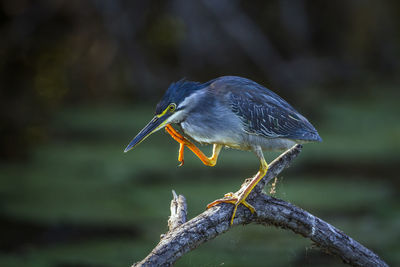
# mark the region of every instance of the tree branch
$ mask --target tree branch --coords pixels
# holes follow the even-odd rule
[[[178,196],[174,190],[172,190],[173,198],[171,201],[170,209],[171,211],[171,215],[168,221],[168,225],[170,231],[183,224],[186,222],[187,212],[187,208],[185,196],[181,195]]]
[[[248,202],[255,207],[257,214],[253,214],[240,204],[233,225],[254,223],[277,226],[284,229],[288,229],[309,239],[328,253],[339,256],[344,262],[356,266],[389,266],[375,254],[331,225],[306,211],[282,200],[271,197],[262,192],[264,186],[284,169],[288,167],[291,161],[300,153],[302,146],[298,144],[284,153],[270,164],[267,174],[247,198]],[[233,208],[231,204],[223,203],[207,210],[186,223],[180,224],[186,219],[172,219],[179,222],[172,227],[169,222],[170,231],[162,236],[161,240],[149,255],[140,262],[134,264],[133,266],[170,266],[186,253],[194,249],[203,243],[208,241],[227,231],[231,228],[229,224]],[[175,200],[176,193],[171,204],[172,218],[186,218],[186,204],[178,204],[179,196]],[[237,193],[244,189],[245,183]],[[183,207],[183,214],[182,209],[174,207]]]

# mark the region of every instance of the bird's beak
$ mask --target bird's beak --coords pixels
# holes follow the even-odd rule
[[[167,124],[167,120],[170,115],[168,114],[164,114],[163,116],[157,115],[140,131],[128,145],[123,152],[127,152],[143,141],[145,139],[153,133],[157,131],[163,127]]]

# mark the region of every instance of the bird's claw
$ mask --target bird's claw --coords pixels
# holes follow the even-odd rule
[[[180,144],[179,148],[178,161],[181,163],[177,166],[180,167],[184,165],[184,149],[185,145],[187,146],[191,144],[187,139],[176,131],[172,126],[168,124],[165,128],[165,129],[171,136],[174,139]]]
[[[231,226],[233,223],[233,221],[236,214],[237,209],[240,204],[242,204],[249,209],[252,214],[254,214],[256,211],[254,207],[239,196],[237,196],[233,193],[231,192],[224,195],[224,198],[215,200],[207,205],[207,209],[208,209],[221,203],[229,203],[234,205],[234,209],[231,217],[230,224]]]
[[[181,143],[180,144],[178,157],[178,161],[181,163],[177,166],[179,167],[182,167],[184,164],[184,149],[185,145]]]
[[[234,196],[233,192],[228,192],[230,193],[226,193],[224,196],[224,198],[234,198]]]

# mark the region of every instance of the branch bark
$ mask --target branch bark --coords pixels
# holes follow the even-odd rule
[[[268,225],[274,225],[281,228],[290,230],[311,240],[325,252],[339,256],[344,262],[354,266],[388,266],[379,256],[339,230],[321,219],[300,208],[281,200],[269,196],[262,192],[265,184],[275,177],[284,169],[288,167],[291,162],[301,151],[302,145],[297,145],[284,153],[271,163],[267,174],[246,199],[258,212],[254,214],[240,204],[233,225],[254,223]],[[175,193],[171,206],[171,216],[169,222],[170,231],[161,237],[161,240],[149,255],[141,261],[132,266],[170,266],[186,253],[232,228],[229,224],[233,206],[224,203],[209,209],[187,222],[186,222],[186,204],[183,196],[177,197]],[[243,189],[246,183],[244,183],[238,193]]]
[[[171,215],[168,221],[168,225],[170,231],[183,224],[186,222],[187,214],[187,208],[185,196],[181,195],[178,196],[174,190],[172,190],[173,198],[171,201],[170,209],[171,211]]]

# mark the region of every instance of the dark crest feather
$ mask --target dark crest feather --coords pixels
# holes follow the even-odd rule
[[[194,92],[204,87],[201,83],[197,82],[189,81],[184,78],[180,80],[171,84],[164,95],[161,100],[158,104],[156,108],[156,114],[160,114],[161,113],[167,108],[170,103],[174,103],[177,105],[183,101],[186,97],[190,95]]]

